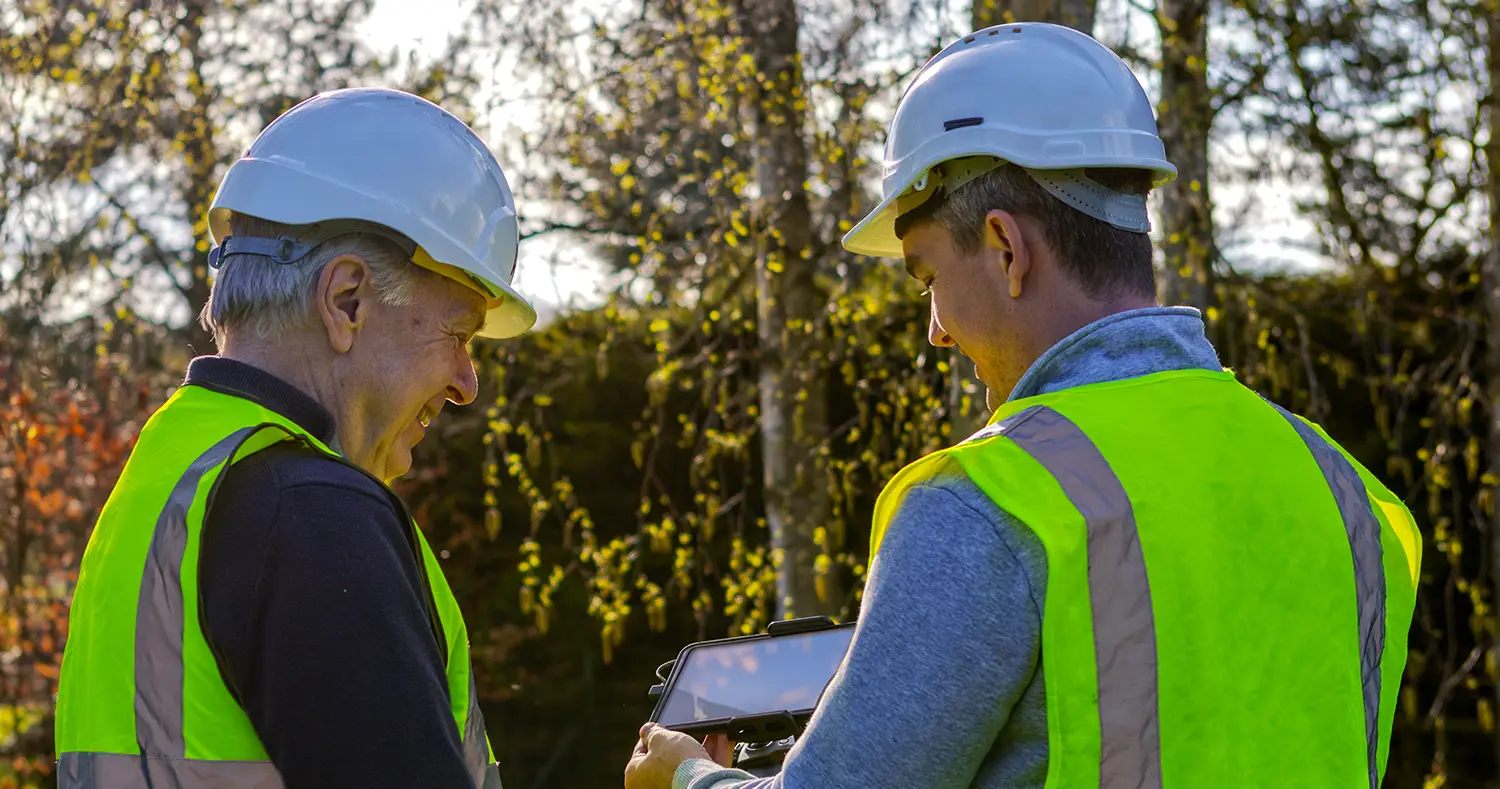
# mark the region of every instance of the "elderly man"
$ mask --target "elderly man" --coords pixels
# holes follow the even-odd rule
[[[208,215],[218,276],[201,320],[219,342],[220,355],[192,360],[184,384],[146,424],[89,542],[71,612],[56,723],[60,789],[183,787],[474,789],[500,787],[499,775],[477,702],[464,620],[431,549],[388,483],[410,469],[413,449],[446,402],[468,404],[478,386],[467,344],[475,337],[510,338],[532,327],[536,312],[510,286],[519,244],[515,208],[505,176],[484,143],[458,119],[426,100],[398,91],[357,89],[322,94],[298,105],[267,127],[225,177]]]
[[[889,483],[876,504],[870,575],[851,649],[779,777],[754,781],[744,772],[721,769],[691,737],[648,727],[626,773],[628,789],[1034,787],[1162,789],[1378,786],[1383,772],[1420,564],[1420,538],[1402,501],[1316,427],[1260,398],[1222,368],[1195,309],[1158,306],[1145,193],[1173,177],[1146,95],[1124,62],[1088,35],[1050,24],[1008,24],[977,31],[946,47],[919,72],[898,106],[888,137],[883,202],[844,239],[851,252],[900,258],[931,295],[929,340],[973,359],[995,413],[989,425],[966,441],[915,462]]]

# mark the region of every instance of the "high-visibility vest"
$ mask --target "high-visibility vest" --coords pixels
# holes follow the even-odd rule
[[[1179,789],[1259,787],[1377,788],[1383,776],[1419,574],[1422,541],[1406,506],[1320,429],[1257,396],[1225,371],[1175,371],[1063,390],[1007,403],[971,439],[913,462],[895,477],[877,500],[872,537],[872,556],[907,490],[956,463],[990,499],[1035,532],[1046,550],[1047,574],[1041,642],[1049,749],[1048,789]]]
[[[205,514],[226,467],[279,441],[296,440],[342,460],[337,453],[281,415],[248,400],[191,385],[182,387],[147,421],[89,541],[73,599],[57,704],[58,789],[145,789],[149,787],[197,787],[275,789],[283,784],[246,714],[227,688],[199,623],[198,555]],[[421,551],[421,567],[446,641],[444,653],[451,710],[476,787],[499,789],[500,779],[477,700],[465,623],[440,567],[416,523],[411,524]]]

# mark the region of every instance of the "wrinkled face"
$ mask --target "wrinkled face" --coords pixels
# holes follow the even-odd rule
[[[975,364],[976,376],[987,386],[986,402],[992,410],[1005,400],[1017,382],[1016,360],[1021,354],[1016,335],[1016,301],[1010,297],[1007,276],[1010,251],[989,242],[972,255],[959,253],[948,230],[939,222],[928,219],[915,224],[902,239],[907,273],[924,285],[930,299],[929,342],[936,347],[954,347]]]
[[[355,423],[340,432],[347,451],[356,443],[363,449],[360,465],[387,482],[408,472],[412,464],[412,451],[447,401],[464,406],[476,397],[478,383],[468,344],[484,322],[486,303],[478,293],[447,278],[425,272],[414,303],[399,308],[375,303],[351,353],[358,367],[361,393]],[[360,434],[344,440],[342,433],[351,431]]]

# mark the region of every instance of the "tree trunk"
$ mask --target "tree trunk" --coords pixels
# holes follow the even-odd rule
[[[212,81],[205,78],[203,71],[206,55],[202,27],[207,6],[190,13],[181,26],[184,49],[191,55],[192,61],[190,78],[188,82],[192,103],[181,121],[194,129],[184,148],[184,165],[191,181],[186,193],[196,238],[207,237],[205,215],[218,186],[217,144],[213,119],[213,100]],[[183,333],[194,355],[218,353],[211,334],[202,329],[197,317],[209,298],[211,290],[207,252],[195,248],[188,269],[190,282],[185,294],[190,312],[190,320]]]
[[[1487,362],[1486,391],[1490,421],[1487,440],[1488,467],[1491,475],[1500,475],[1500,141],[1495,130],[1500,129],[1500,96],[1496,95],[1500,82],[1500,3],[1491,2],[1486,16],[1487,50],[1490,92],[1487,106],[1489,137],[1485,152],[1488,171],[1488,197],[1490,213],[1489,248],[1482,265],[1483,304],[1486,330]],[[1493,598],[1500,598],[1500,508],[1492,503],[1490,516]],[[1490,485],[1491,496],[1496,492],[1495,485]],[[1495,650],[1500,649],[1492,643],[1488,648]]]
[[[1015,22],[1048,22],[1065,25],[1090,34],[1093,28],[1096,9],[1096,0],[971,0],[971,16],[973,28],[977,30],[994,25]]]
[[[804,130],[805,102],[798,47],[798,20],[795,0],[757,0],[741,4],[741,15],[761,80],[754,96],[756,206],[760,360],[759,394],[767,520],[774,550],[778,553],[777,618],[838,613],[843,598],[829,557],[839,546],[818,545],[817,535],[829,535],[830,511],[821,445],[827,434],[827,372],[819,362],[823,349],[820,315],[827,301],[816,279],[814,262],[804,257],[812,242],[811,211],[806,188],[808,153]]]
[[[978,30],[998,24],[1017,22],[1048,22],[1065,25],[1092,34],[1097,0],[971,0],[971,23],[973,29]],[[955,444],[983,428],[991,414],[986,403],[986,386],[976,377],[973,363],[954,351],[950,359],[948,409],[952,433],[949,441]],[[1002,397],[1009,393],[999,393]]]
[[[1161,100],[1157,111],[1159,128],[1168,159],[1178,167],[1178,179],[1162,189],[1162,229],[1165,266],[1159,294],[1164,304],[1190,305],[1204,311],[1211,305],[1214,249],[1208,170],[1208,139],[1213,117],[1206,67],[1207,55],[1206,37],[1208,0],[1159,0],[1156,17],[1162,43]]]

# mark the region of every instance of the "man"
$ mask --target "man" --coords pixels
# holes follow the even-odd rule
[[[74,598],[57,705],[60,789],[122,789],[126,787],[499,788],[500,780],[477,701],[465,623],[433,553],[388,482],[410,470],[413,448],[447,400],[462,406],[475,398],[478,383],[467,345],[475,337],[515,337],[535,324],[535,310],[510,287],[519,244],[515,208],[504,174],[482,141],[457,118],[421,98],[395,90],[353,89],[322,94],[297,105],[266,128],[224,178],[208,214],[217,278],[202,317],[222,353],[192,360],[183,386],[148,420],[90,540]]]
[[[848,250],[904,258],[907,270],[931,292],[931,344],[958,348],[974,362],[995,413],[988,426],[959,445],[921,459],[892,479],[877,503],[867,590],[851,650],[779,777],[751,782],[747,773],[722,768],[691,738],[647,726],[626,775],[628,788],[853,787],[1090,787],[1094,788],[1378,787],[1403,668],[1420,556],[1420,538],[1403,503],[1318,429],[1256,396],[1222,368],[1196,310],[1157,306],[1145,192],[1172,179],[1148,99],[1124,62],[1085,34],[1049,24],[1007,24],[978,31],[949,46],[923,68],[900,102],[886,145],[885,200],[844,239]]]

